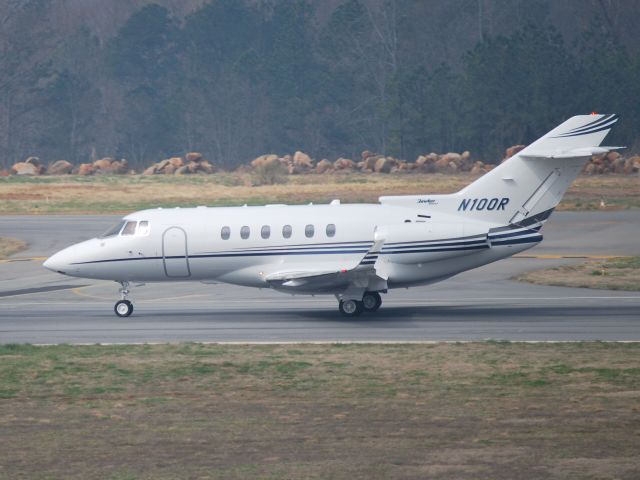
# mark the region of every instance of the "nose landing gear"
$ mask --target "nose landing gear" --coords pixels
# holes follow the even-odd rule
[[[124,281],[119,283],[122,285],[119,291],[121,298],[114,306],[114,310],[117,316],[122,317],[127,317],[131,315],[133,311],[133,306],[132,302],[127,299],[129,292],[129,282]]]

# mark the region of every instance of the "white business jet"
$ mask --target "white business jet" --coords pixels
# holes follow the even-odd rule
[[[599,147],[618,116],[593,114],[574,116],[457,193],[445,195],[383,196],[377,204],[342,204],[337,199],[326,205],[272,205],[249,207],[152,209],[133,213],[99,237],[70,246],[47,259],[43,267],[68,276],[117,281],[121,284],[119,300],[114,309],[117,316],[126,317],[133,313],[133,304],[127,299],[131,283],[181,281],[220,282],[275,290],[292,294],[331,294],[337,298],[340,312],[347,317],[375,311],[381,306],[381,294],[395,288],[422,286],[443,280],[464,271],[494,262],[530,248],[542,241],[541,228],[585,163],[594,154],[601,154],[620,147]]]

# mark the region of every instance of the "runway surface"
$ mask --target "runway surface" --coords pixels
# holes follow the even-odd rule
[[[52,273],[41,267],[42,260],[32,258],[45,257],[70,244],[98,235],[120,217],[107,216],[0,216],[0,234],[29,241],[29,249],[9,261],[0,261],[0,343],[18,342],[41,343],[127,343],[193,341],[235,341],[240,342],[482,340],[486,339],[562,341],[579,340],[640,340],[640,293],[535,286],[508,280],[521,272],[582,260],[561,257],[640,255],[640,211],[616,212],[557,212],[542,231],[546,239],[538,247],[523,253],[538,258],[512,258],[468,272],[433,286],[391,291],[383,297],[383,307],[379,312],[354,319],[339,317],[334,297],[287,296],[276,292],[223,285],[205,285],[198,283],[149,284],[131,291],[136,310],[132,317],[124,319],[114,316],[113,308],[119,286],[115,283],[72,278]]]

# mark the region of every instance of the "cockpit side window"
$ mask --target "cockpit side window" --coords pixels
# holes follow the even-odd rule
[[[149,225],[149,221],[139,221],[138,226],[136,231],[136,235],[141,236],[145,236],[149,234],[150,229]]]
[[[128,221],[124,227],[121,233],[122,236],[131,235],[135,234],[137,222],[135,221]]]
[[[118,234],[121,230],[125,224],[126,222],[122,221],[117,224],[113,226],[110,228],[100,236],[100,238],[104,238],[118,235]]]

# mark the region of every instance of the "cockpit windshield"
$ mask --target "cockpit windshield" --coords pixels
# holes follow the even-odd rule
[[[111,227],[98,238],[104,238],[118,235],[118,234],[126,223],[125,221],[122,221],[117,224]]]
[[[119,234],[122,236],[145,236],[149,235],[150,229],[150,225],[149,221],[145,220],[140,221],[124,220],[115,225],[102,234],[99,238],[103,238],[116,236]]]

